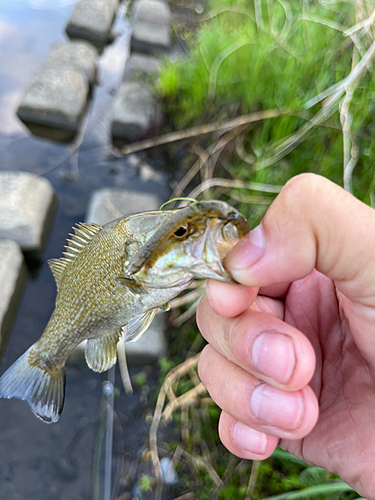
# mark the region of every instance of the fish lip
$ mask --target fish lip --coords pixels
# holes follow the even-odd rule
[[[205,248],[209,243],[214,250],[215,260],[211,263],[206,261],[206,265],[213,274],[206,278],[218,279],[216,280],[232,283],[236,283],[224,266],[224,261],[226,254],[224,256],[220,256],[220,244],[225,243],[226,241],[224,230],[225,226],[231,223],[231,221],[237,219],[237,213],[233,212],[226,219],[222,219],[220,224],[218,224],[210,230],[206,231],[207,235],[205,239],[209,238],[209,241],[205,243]],[[239,241],[238,237],[235,241]]]

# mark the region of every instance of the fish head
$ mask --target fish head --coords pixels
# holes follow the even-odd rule
[[[124,270],[124,279],[129,280],[135,285],[151,288],[167,288],[187,285],[195,278],[211,278],[231,283],[235,282],[223,265],[224,258],[228,252],[249,230],[247,222],[239,212],[224,201],[213,201],[198,202],[183,208],[159,212],[159,219],[156,212],[149,213],[149,217],[154,218],[154,227],[142,233],[141,242],[137,245],[133,245],[132,253],[128,250]],[[151,223],[151,218],[146,222],[147,213],[142,215],[143,224],[137,224],[144,227]]]

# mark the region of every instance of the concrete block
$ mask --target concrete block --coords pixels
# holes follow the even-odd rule
[[[112,40],[111,32],[111,28],[119,6],[119,0],[80,0],[76,5],[66,26],[66,34],[72,39],[85,39],[99,48],[101,48]]]
[[[162,357],[166,355],[167,351],[167,343],[165,334],[167,326],[167,315],[164,311],[156,315],[149,328],[136,342],[129,342],[125,343],[125,350],[129,366],[142,366],[142,365],[155,363]]]
[[[15,241],[4,240],[0,242],[0,352],[12,325],[27,277],[27,273],[22,252],[19,246]]]
[[[36,73],[26,88],[17,112],[18,117],[26,124],[33,134],[61,142],[68,142],[74,139],[85,111],[90,88],[95,79],[98,54],[95,48],[84,42],[75,42],[71,44],[57,44],[53,46],[45,62]]]
[[[153,56],[143,54],[139,54],[133,53],[129,58],[126,63],[125,68],[123,79],[125,81],[145,81],[149,74],[157,74],[159,70],[160,64],[160,59]]]
[[[113,106],[113,113],[111,131],[114,145],[121,145],[143,139],[150,136],[157,135],[163,123],[163,114],[160,103],[151,91],[145,86],[138,82],[126,82],[121,85],[116,94]]]
[[[54,216],[55,200],[54,191],[50,183],[47,179],[25,172],[0,172],[0,239],[8,239],[13,240],[21,246],[22,250],[30,253],[34,256],[40,256],[43,248]]]
[[[86,222],[93,222],[101,226],[112,220],[116,219],[124,215],[128,215],[144,211],[158,210],[162,202],[157,195],[143,192],[106,188],[94,192],[90,200],[86,217]]]
[[[121,216],[143,211],[156,210],[160,207],[161,201],[155,194],[125,190],[111,189],[102,189],[93,194],[89,204],[86,219],[87,222],[94,222],[101,225]],[[128,364],[131,366],[138,366],[156,362],[158,359],[166,354],[167,345],[165,337],[166,323],[166,313],[157,314],[148,330],[144,333],[140,339],[135,342],[126,343],[125,346]],[[69,359],[73,362],[84,361],[84,349],[85,345],[83,342],[72,354]]]
[[[138,52],[153,53],[164,52],[170,49],[171,41],[170,33],[171,29],[171,15],[169,7],[165,2],[154,0],[139,0],[136,5],[134,11],[133,24],[133,28],[131,40],[131,50]]]
[[[97,70],[98,52],[91,44],[83,41],[75,41],[70,43],[56,43],[52,45],[44,64],[44,67],[51,67],[71,69],[83,74],[83,75],[92,86],[95,82]]]

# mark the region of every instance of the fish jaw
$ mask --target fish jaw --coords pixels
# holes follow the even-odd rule
[[[134,275],[134,279],[142,286],[148,288],[156,288],[187,287],[194,278],[210,278],[230,283],[236,283],[225,268],[223,264],[224,259],[229,250],[239,241],[237,230],[231,223],[217,219],[206,219],[203,233],[186,241],[179,245],[177,244],[172,248],[154,261],[152,265],[146,266],[139,272]]]

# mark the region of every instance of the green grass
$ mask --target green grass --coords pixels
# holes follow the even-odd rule
[[[361,4],[354,1],[317,3],[294,0],[259,0],[255,3],[247,0],[216,0],[210,2],[197,33],[189,37],[195,41],[187,57],[173,63],[165,62],[157,86],[158,93],[163,98],[167,112],[175,126],[180,129],[201,123],[224,120],[255,111],[284,107],[295,111],[288,115],[259,122],[247,131],[241,140],[246,151],[254,157],[250,165],[234,154],[228,158],[231,175],[235,178],[283,185],[290,177],[306,171],[319,173],[343,185],[343,135],[339,110],[346,93],[338,96],[328,117],[312,129],[285,154],[278,152],[278,145],[305,124],[325,106],[324,100],[307,109],[306,102],[346,78],[374,41],[372,26],[367,32],[357,32],[356,44],[342,32],[372,14],[361,10]],[[352,82],[353,95],[349,106],[351,139],[356,151],[357,160],[351,187],[356,195],[368,204],[375,185],[373,162],[375,147],[373,137],[375,109],[373,75],[364,70],[359,79]]]

